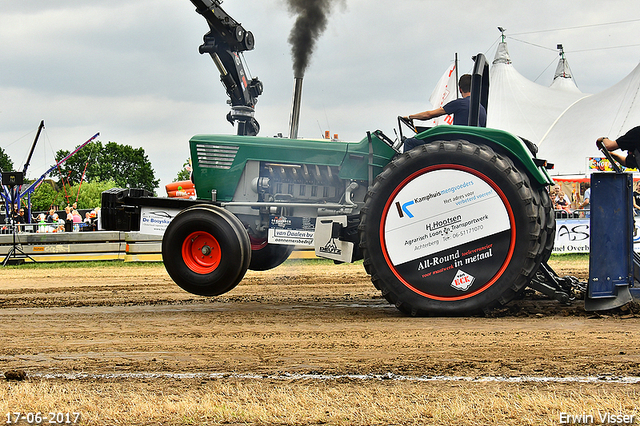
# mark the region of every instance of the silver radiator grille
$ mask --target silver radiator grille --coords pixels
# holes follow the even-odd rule
[[[225,146],[206,144],[196,144],[196,149],[199,167],[219,169],[229,169],[232,165],[239,148],[236,146]]]

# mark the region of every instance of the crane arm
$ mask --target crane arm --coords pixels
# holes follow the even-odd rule
[[[191,0],[199,14],[204,17],[211,30],[203,36],[204,43],[198,48],[201,54],[209,53],[219,72],[221,80],[226,90],[232,109],[227,118],[232,124],[238,121],[238,135],[256,135],[260,128],[254,117],[254,111],[258,96],[262,94],[263,88],[262,84],[258,78],[248,79],[239,54],[254,48],[255,42],[253,34],[236,21],[221,8],[221,0]]]

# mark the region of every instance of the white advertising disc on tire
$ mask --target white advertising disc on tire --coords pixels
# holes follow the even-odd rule
[[[512,232],[513,212],[503,200],[504,194],[491,180],[477,171],[458,165],[428,167],[415,173],[399,185],[385,207],[380,235],[385,256],[396,277],[413,291],[431,298],[455,299],[468,297],[486,288],[508,261],[513,251],[513,241]]]

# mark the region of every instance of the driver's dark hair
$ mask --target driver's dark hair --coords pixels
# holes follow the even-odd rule
[[[459,88],[461,92],[468,93],[471,91],[471,81],[472,79],[470,74],[465,74],[460,77],[459,82]]]

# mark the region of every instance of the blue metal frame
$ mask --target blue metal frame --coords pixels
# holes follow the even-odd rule
[[[605,310],[621,306],[631,301],[634,284],[634,267],[633,234],[634,224],[632,195],[633,197],[633,178],[631,173],[592,173],[591,178],[591,198],[590,225],[591,241],[587,298],[585,302],[585,310]]]

